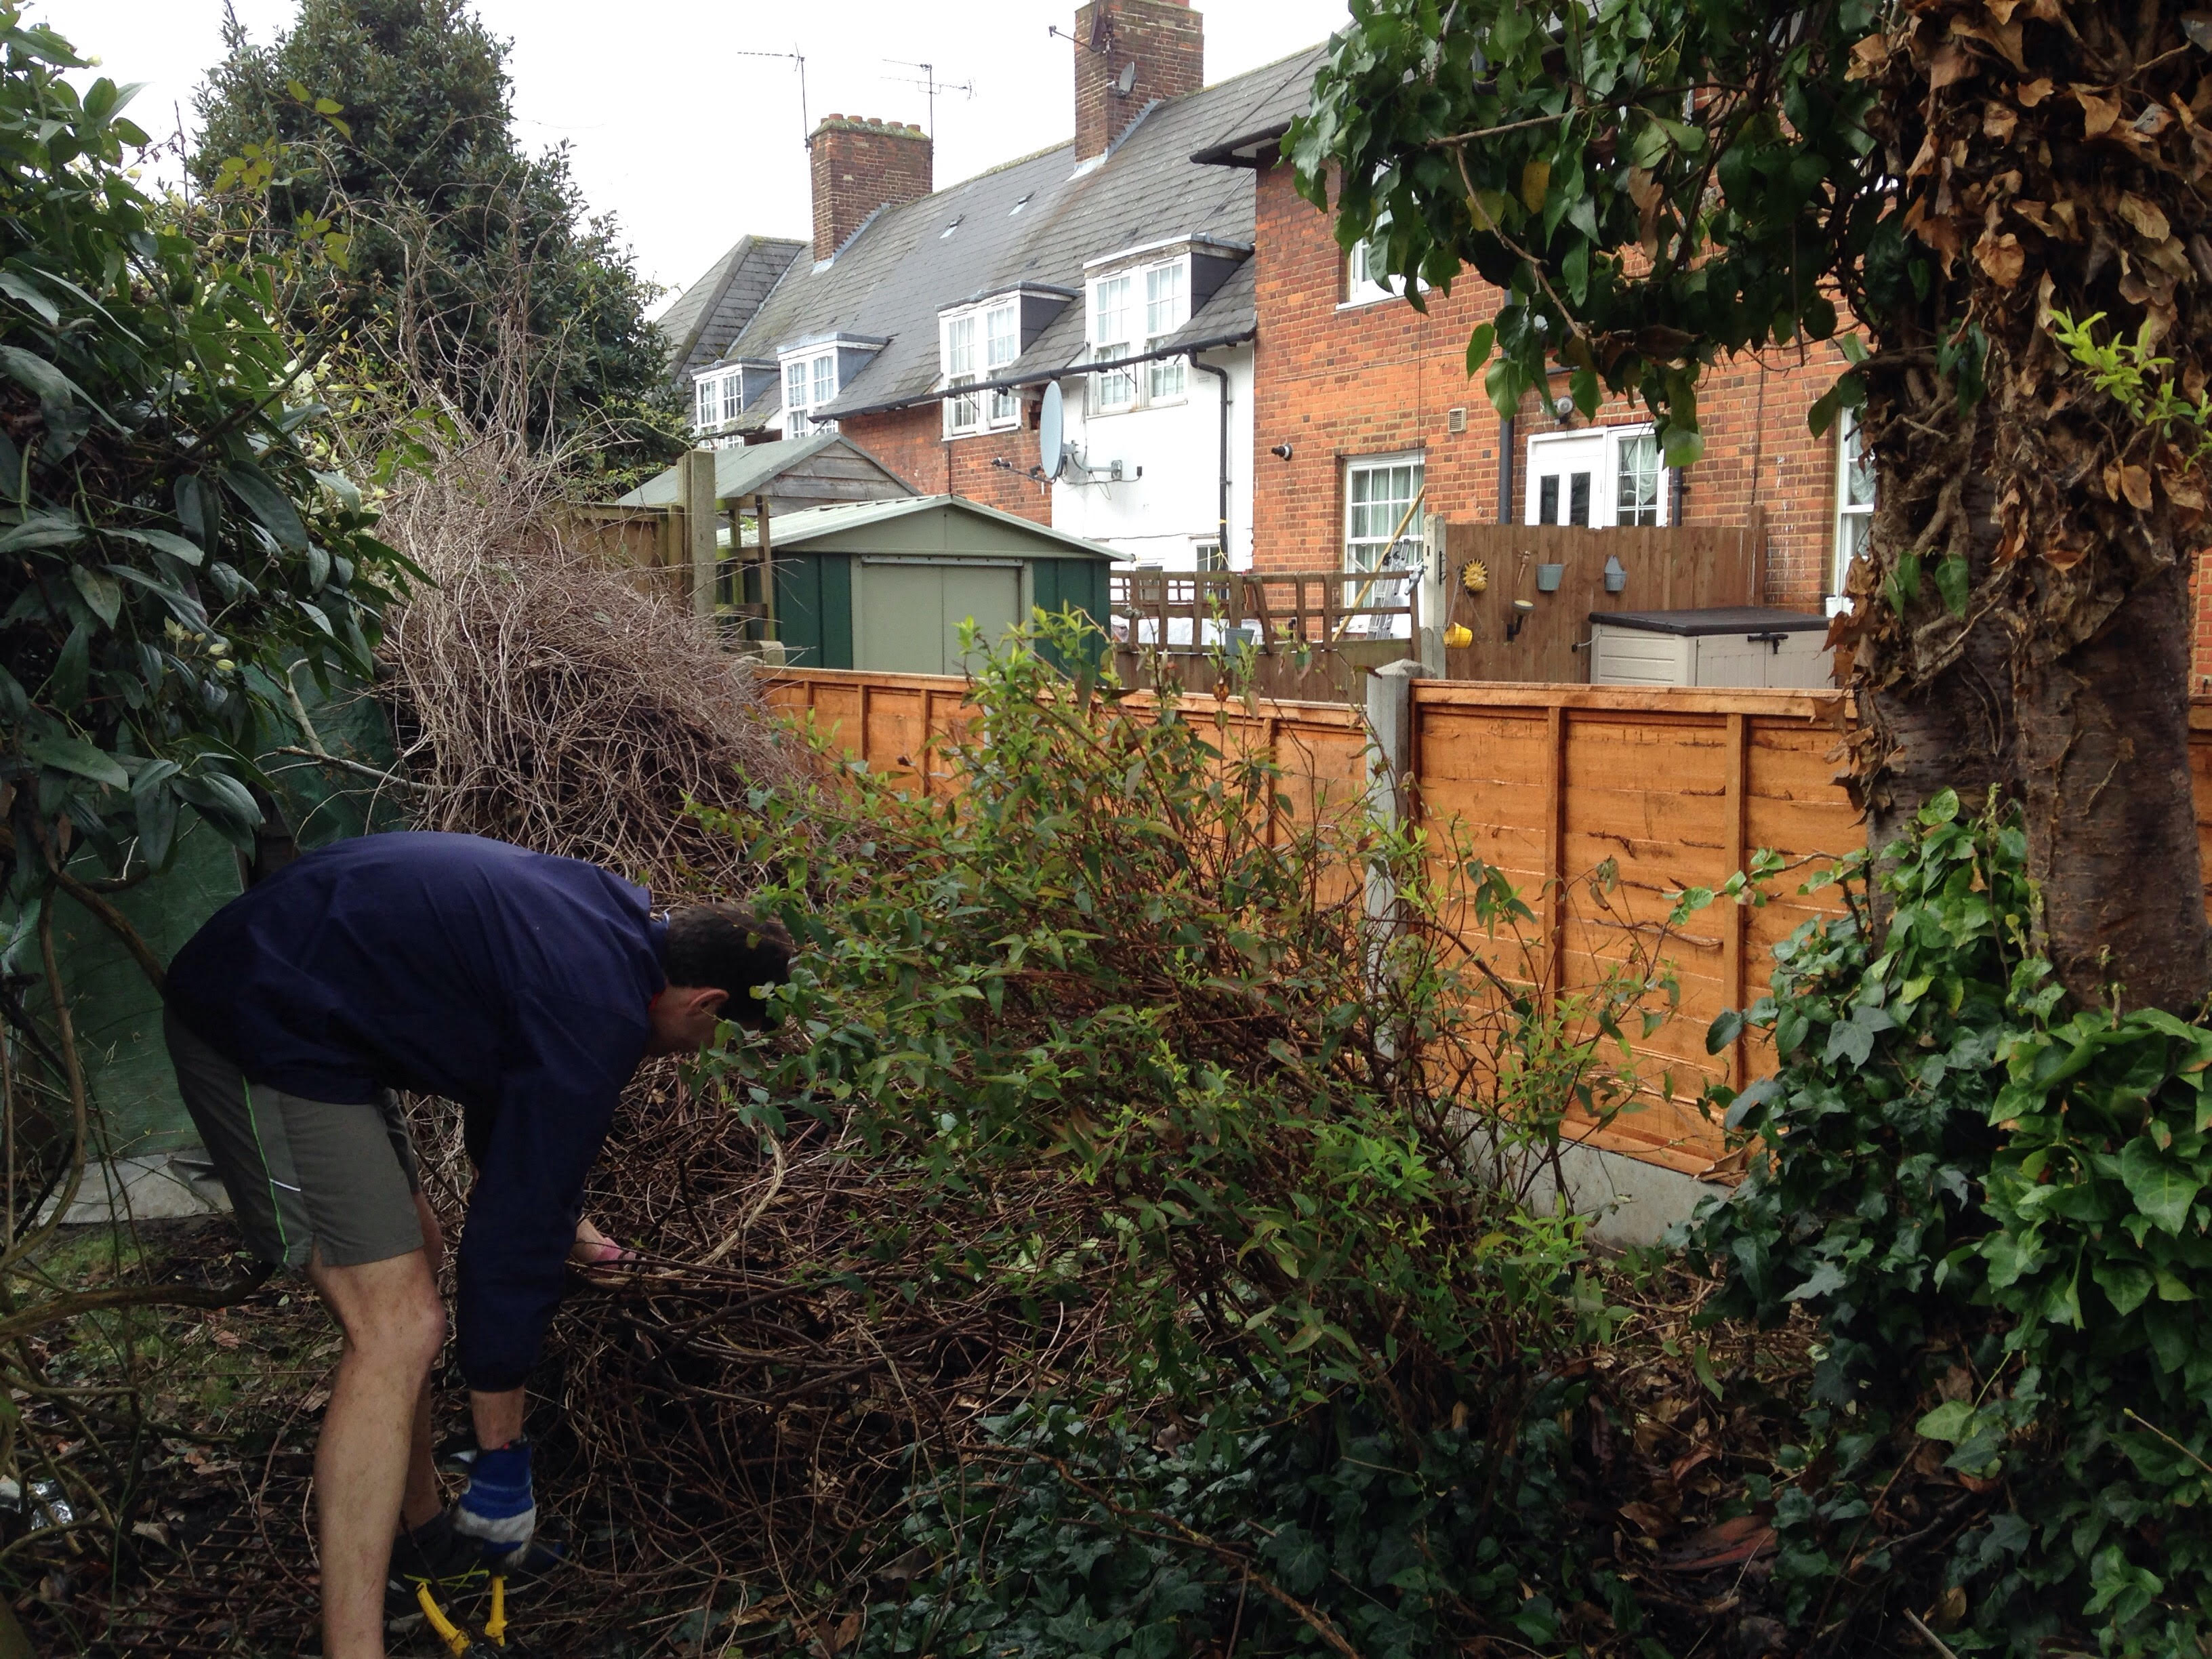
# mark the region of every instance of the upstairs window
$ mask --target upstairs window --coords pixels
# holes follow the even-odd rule
[[[1372,240],[1358,243],[1346,256],[1346,274],[1344,305],[1350,306],[1364,305],[1397,296],[1398,289],[1381,262],[1379,246]]]
[[[976,380],[976,317],[971,313],[945,318],[941,325],[941,362],[947,388],[956,388],[973,385]],[[981,401],[976,395],[969,394],[944,400],[945,434],[957,435],[977,431],[981,422]]]
[[[786,437],[793,437],[830,428],[835,423],[817,417],[812,412],[835,400],[838,392],[836,353],[834,349],[809,356],[790,357],[783,362],[783,379]]]
[[[1145,273],[1146,289],[1146,350],[1156,349],[1188,321],[1187,267],[1180,260],[1148,268]],[[1186,363],[1180,358],[1156,360],[1149,365],[1149,398],[1155,402],[1182,397],[1185,390]]]
[[[1111,362],[1134,355],[1133,276],[1126,274],[1101,279],[1092,290],[1091,340],[1093,362]],[[1103,410],[1133,408],[1136,401],[1136,377],[1128,367],[1103,371],[1092,378],[1097,409]]]
[[[717,380],[702,376],[695,382],[695,427],[701,431],[709,428],[717,422],[720,401]]]
[[[1020,351],[1019,302],[1009,300],[990,306],[985,313],[985,378],[997,378],[1015,363]],[[1015,424],[1018,417],[1018,395],[1013,388],[1000,388],[989,392],[987,416],[989,424],[995,428]]]
[[[1854,411],[1845,410],[1838,419],[1838,469],[1831,596],[1845,594],[1850,562],[1867,555],[1876,495],[1873,460],[1865,452],[1862,432]]]
[[[722,377],[720,399],[720,419],[726,422],[735,421],[743,414],[743,374],[734,373]]]

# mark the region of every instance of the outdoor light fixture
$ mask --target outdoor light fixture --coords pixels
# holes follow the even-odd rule
[[[1508,642],[1514,641],[1535,608],[1534,601],[1524,599],[1515,599],[1512,603],[1512,613],[1506,624],[1504,637]]]
[[[1276,445],[1272,447],[1270,453],[1282,460],[1288,461],[1293,457],[1293,446],[1286,441]]]

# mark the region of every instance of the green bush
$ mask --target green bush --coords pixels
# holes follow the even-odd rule
[[[1760,1156],[1734,1200],[1702,1210],[1690,1243],[1725,1279],[1711,1313],[1777,1322],[1798,1308],[1816,1320],[1824,1342],[1799,1482],[1778,1497],[1782,1579],[1799,1618],[1832,1605],[1839,1574],[1861,1595],[1893,1567],[1875,1514],[1904,1462],[1932,1441],[1960,1495],[1944,1582],[1967,1593],[1966,1626],[1946,1637],[1957,1650],[2029,1653],[2063,1626],[2089,1629],[2107,1654],[2189,1652],[2212,1628],[2212,1532],[2203,1508],[2212,1451],[2212,1365],[2194,1304],[2211,1261],[2212,1032],[2155,1011],[2069,1010],[2033,943],[2034,894],[2023,872],[2025,839],[2009,813],[1967,817],[1947,792],[1877,869],[1862,855],[1842,866],[1850,914],[1803,928],[1781,951],[1773,990],[1747,1018],[1774,1033],[1777,1074],[1724,1101],[1729,1125],[1757,1136]],[[1872,884],[1889,904],[1886,927],[1873,927]],[[1741,1021],[1724,1015],[1711,1041],[1732,1041]]]
[[[918,1449],[909,1499],[921,1605],[871,1620],[877,1651],[992,1651],[1011,1631],[1035,1654],[1188,1652],[1202,1636],[1272,1629],[1293,1649],[1341,1627],[1373,1654],[1423,1651],[1473,1623],[1549,1639],[1552,1601],[1525,1607],[1520,1583],[1573,1577],[1565,1510],[1541,1496],[1545,1448],[1563,1436],[1563,1362],[1616,1328],[1576,1216],[1528,1198],[1556,1165],[1571,1109],[1607,1121],[1635,1104],[1632,1040],[1650,1036],[1674,994],[1645,932],[1621,926],[1631,954],[1588,995],[1540,995],[1529,910],[1496,868],[1373,818],[1356,793],[1311,823],[1291,811],[1294,762],[1240,751],[1226,716],[1163,696],[1154,715],[1087,676],[1069,681],[1047,660],[1090,661],[1092,643],[1063,617],[993,653],[969,693],[974,718],[948,753],[914,760],[960,782],[931,794],[845,766],[811,799],[763,795],[732,830],[781,882],[765,894],[809,947],[780,997],[800,1041],[725,1055],[721,1085],[771,1133],[812,1115],[886,1167],[920,1173],[922,1197],[884,1232],[886,1251],[933,1237],[936,1273],[908,1293],[992,1287],[1037,1336],[1084,1329],[1085,1363],[1036,1375],[1029,1407],[985,1443]],[[1019,1539],[970,1526],[979,1504],[1021,1519]],[[1310,1620],[1250,1584],[1264,1581],[1315,1609]],[[1599,872],[1586,901],[1612,905],[1611,872]]]

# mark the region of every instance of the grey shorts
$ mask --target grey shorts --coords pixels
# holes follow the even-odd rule
[[[419,1187],[413,1150],[395,1096],[385,1091],[374,1103],[318,1102],[248,1081],[240,1070],[169,1013],[164,1013],[164,1034],[185,1103],[230,1198],[248,1249],[263,1261],[299,1269],[315,1255],[327,1266],[347,1267],[386,1260],[422,1248],[424,1241],[415,1197]]]

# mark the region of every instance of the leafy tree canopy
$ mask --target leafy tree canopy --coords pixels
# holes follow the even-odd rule
[[[60,72],[84,65],[66,40],[0,5],[0,794],[8,819],[4,857],[20,902],[44,890],[77,845],[89,845],[116,871],[166,866],[187,808],[247,848],[260,816],[251,791],[261,711],[293,667],[366,674],[379,611],[403,562],[369,532],[374,518],[331,459],[324,409],[281,317],[287,292],[317,277],[328,242],[295,239],[287,263],[245,263],[213,253],[173,205],[149,199],[124,170],[125,152],[146,137],[119,113],[127,94],[103,78],[79,95]]]
[[[663,343],[643,313],[653,293],[635,270],[612,219],[589,217],[562,147],[530,155],[515,141],[506,43],[487,31],[462,0],[304,0],[293,28],[258,46],[233,16],[226,26],[227,54],[196,100],[204,134],[191,170],[202,187],[220,188],[240,163],[277,145],[293,160],[270,181],[270,204],[283,221],[335,222],[352,236],[346,271],[307,300],[295,323],[352,333],[372,357],[407,365],[479,423],[520,425],[538,442],[588,437],[579,447],[599,466],[657,465],[682,444],[683,420],[665,380]]]
[[[1837,635],[1860,698],[1853,772],[1874,845],[1887,846],[1946,785],[1974,799],[1992,785],[2026,801],[2030,866],[2047,900],[2045,947],[2068,989],[2086,1002],[2112,994],[2187,1012],[2212,994],[2212,940],[2203,915],[2187,745],[2188,576],[2212,503],[2174,422],[2212,380],[2212,242],[2197,232],[2212,175],[2212,21],[2172,0],[1844,0],[1765,6],[1739,0],[1605,0],[1530,9],[1516,0],[1358,0],[1285,144],[1303,191],[1324,206],[1334,191],[1345,245],[1370,238],[1392,272],[1443,286],[1468,269],[1503,291],[1502,307],[1470,340],[1468,362],[1506,410],[1561,363],[1586,414],[1610,391],[1648,403],[1673,463],[1696,459],[1698,377],[1718,356],[1838,338],[1850,366],[1813,412],[1815,428],[1855,408],[1877,473],[1879,504]],[[2090,319],[2134,341],[2154,384],[2130,404],[2081,331]]]

